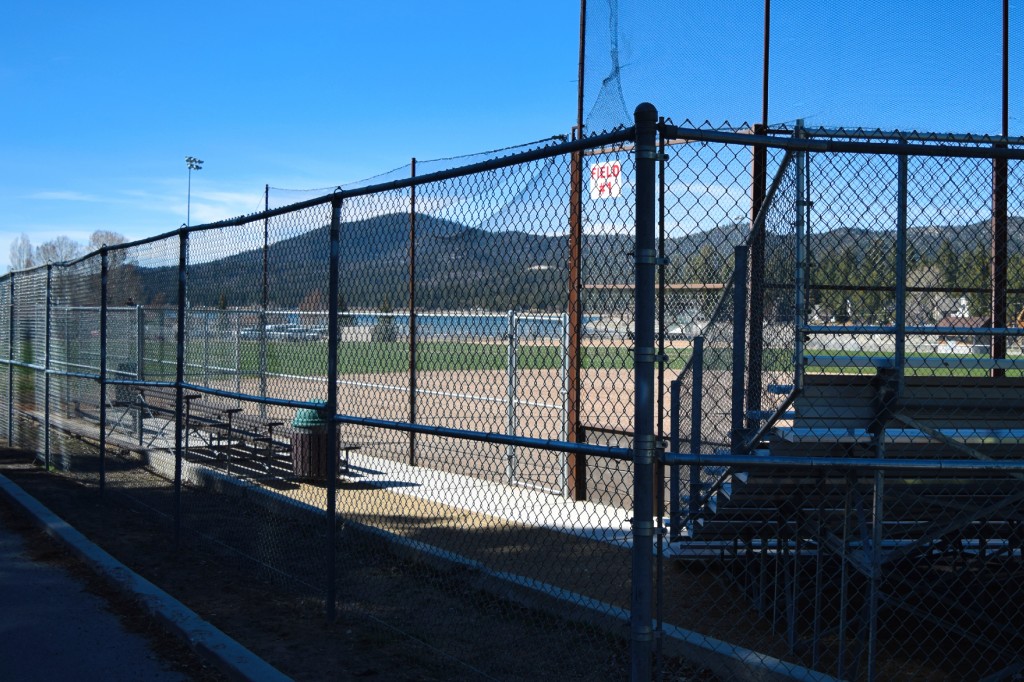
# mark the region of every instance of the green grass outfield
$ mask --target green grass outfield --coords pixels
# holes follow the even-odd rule
[[[417,368],[421,371],[505,371],[508,366],[508,348],[505,344],[446,340],[420,342],[417,347]],[[399,373],[408,371],[410,350],[407,342],[377,342],[356,341],[338,343],[338,369],[340,375]],[[267,344],[267,369],[269,373],[300,376],[323,376],[327,358],[326,345],[323,341],[273,341]],[[194,367],[207,365],[233,371],[237,360],[244,375],[256,375],[260,365],[258,341],[243,341],[237,347],[233,341],[211,340],[207,347],[198,339],[190,345],[187,362]],[[983,356],[924,353],[908,353],[907,358],[940,358],[951,365],[943,368],[908,367],[905,375],[986,376],[989,370],[971,365]],[[633,365],[633,348],[627,343],[619,345],[581,347],[582,369],[630,369]],[[521,345],[516,360],[520,370],[558,370],[562,362],[562,348],[554,345]],[[764,371],[792,371],[792,349],[769,348],[765,350],[763,364]],[[707,348],[705,352],[705,371],[730,371],[732,363],[731,348]],[[832,364],[823,361],[807,367],[810,373],[854,374],[874,373],[874,368]],[[689,348],[666,348],[668,360],[667,369],[676,372],[683,368],[692,355]],[[892,353],[876,352],[836,354],[864,358],[892,358]],[[164,347],[164,371],[174,363],[173,346]],[[153,377],[159,374],[156,361],[147,362],[147,375]],[[1023,376],[1024,371],[1013,369],[1006,372],[1007,376]],[[153,358],[152,349],[147,349],[147,357]],[[822,351],[814,351],[818,355],[827,355]]]
[[[469,371],[506,370],[508,366],[508,347],[500,343],[478,343],[446,340],[420,342],[417,346],[417,368],[421,371]],[[410,351],[407,342],[341,342],[338,346],[338,370],[341,375],[376,373],[395,373],[408,371]],[[322,376],[327,362],[326,344],[318,341],[282,341],[267,343],[267,369],[269,373],[302,376]],[[611,346],[583,346],[581,364],[584,369],[630,369],[633,365],[633,351],[631,345]],[[236,346],[233,341],[210,341],[208,348],[199,340],[190,345],[187,361],[191,366],[202,366],[207,362],[211,367],[234,368],[236,364]],[[557,370],[562,365],[562,350],[559,346],[521,345],[515,359],[520,370]],[[255,341],[243,341],[237,349],[239,363],[243,374],[257,374],[260,363],[259,343]],[[682,369],[691,353],[687,350],[671,352],[670,369]],[[173,362],[173,357],[167,357],[164,362]]]

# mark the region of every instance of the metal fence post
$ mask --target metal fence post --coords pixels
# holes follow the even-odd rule
[[[63,369],[65,373],[62,379],[64,410],[64,415],[69,417],[71,413],[70,407],[71,399],[71,381],[66,373],[69,369],[72,353],[69,318],[71,317],[69,313],[70,301],[65,301],[63,308]]]
[[[145,314],[142,305],[136,305],[136,329],[137,333],[136,344],[136,354],[137,358],[136,379],[142,381],[145,376],[144,364],[145,350]]]
[[[337,385],[338,381],[338,331],[340,239],[342,197],[339,193],[332,200],[332,212],[329,236],[330,241],[328,299],[329,320],[327,358],[327,392],[325,409],[327,420],[327,530],[328,546],[327,550],[326,615],[328,622],[334,622],[336,618],[336,585],[337,519],[336,504],[339,455],[338,444],[338,423],[335,419],[338,405]]]
[[[409,419],[411,424],[417,424],[417,343],[416,290],[416,184],[410,186],[409,271]],[[409,466],[417,466],[416,435],[415,431],[409,431]],[[411,158],[411,177],[416,178],[416,158]]]
[[[561,428],[560,436],[563,441],[569,441],[570,426],[571,422],[570,415],[570,390],[569,385],[570,379],[569,356],[570,332],[570,317],[567,312],[560,315],[561,325],[561,361],[560,366]],[[571,497],[569,458],[565,452],[559,452],[560,468],[560,489],[562,496]]]
[[[654,383],[656,295],[655,279],[657,258],[656,240],[656,160],[658,156],[656,143],[658,115],[655,106],[643,102],[635,110],[636,141],[635,154],[636,178],[635,309],[635,329],[634,374],[635,388],[634,441],[634,487],[631,620],[631,679],[635,682],[650,680],[652,675],[653,632],[652,627],[654,506],[655,427],[654,423],[655,387]]]
[[[52,264],[47,264],[46,273],[46,299],[45,322],[44,371],[44,461],[47,472],[50,467],[50,401],[51,379],[51,314],[52,292]]]
[[[136,326],[137,330],[136,349],[137,362],[136,375],[136,379],[141,382],[145,377],[145,313],[142,305],[136,305]],[[141,402],[137,400],[139,407],[137,414],[137,431],[138,443],[141,447],[144,439],[143,428],[143,408]]]
[[[734,317],[733,322],[731,437],[731,449],[735,454],[743,447],[745,426],[744,411],[745,401],[744,397],[746,352],[745,347],[746,331],[747,277],[747,247],[743,245],[735,246],[735,264],[733,288]]]
[[[517,347],[517,320],[515,312],[510,310],[507,314],[507,336],[508,340],[507,355],[507,394],[506,417],[506,433],[511,436],[515,436],[517,431]],[[514,484],[516,476],[516,451],[514,445],[508,445],[506,449],[506,473],[509,484]]]
[[[181,505],[183,451],[182,447],[183,431],[184,388],[185,336],[185,320],[187,285],[187,275],[186,271],[188,243],[188,231],[183,227],[179,232],[179,252],[177,298],[176,358],[175,373],[175,460],[174,483],[174,535],[176,544],[180,542],[182,516]]]
[[[679,465],[672,464],[669,470],[669,535],[671,541],[680,537],[680,488]],[[679,377],[670,383],[670,417],[669,450],[673,453],[678,453],[680,449],[680,403],[681,381]]]
[[[157,373],[162,381],[165,375],[165,341],[166,319],[166,310],[161,306],[160,311],[159,329],[158,338],[159,342],[157,358]]]
[[[755,145],[752,150],[751,222],[750,247],[750,295],[749,308],[750,312],[748,358],[748,382],[746,400],[748,415],[762,410],[762,375],[764,346],[765,256],[766,237],[764,221],[757,221],[757,217],[765,200],[767,189],[767,147]],[[767,135],[767,121],[754,126],[755,135]],[[755,418],[747,418],[747,428],[758,428],[760,422]]]
[[[7,438],[9,447],[13,447],[14,401],[14,384],[13,380],[15,337],[16,332],[15,315],[15,272],[11,271],[9,281],[10,286],[9,295],[9,321],[7,390],[8,402],[8,431]]]
[[[582,321],[582,279],[581,270],[582,260],[583,190],[583,152],[575,152],[571,154],[568,256],[568,294],[567,309],[570,331],[567,351],[568,395],[568,441],[573,442],[584,440],[582,433],[581,400],[581,362],[583,326]],[[567,457],[568,482],[569,494],[572,499],[584,502],[587,498],[587,458],[584,454],[570,453]],[[584,136],[581,124],[574,131],[574,135]]]
[[[107,334],[107,322],[108,308],[107,304],[108,274],[108,247],[103,246],[101,250],[101,282],[100,325],[99,390],[99,485],[101,493],[105,491],[106,475],[105,467],[106,445],[106,410]]]
[[[696,336],[693,343],[692,370],[692,385],[690,439],[691,452],[700,454],[702,442],[703,379],[704,367],[704,336]],[[689,470],[688,490],[689,498],[688,510],[692,519],[700,510],[701,476],[701,468],[696,465],[690,465]]]
[[[894,321],[896,329],[895,340],[895,361],[897,373],[898,394],[901,398],[904,382],[904,368],[906,352],[906,315],[907,293],[907,211],[908,189],[908,157],[902,154],[898,159],[896,248],[895,317]]]
[[[240,311],[235,310],[234,315],[235,324],[234,333],[235,338],[234,351],[235,379],[235,389],[236,393],[241,393],[241,376],[242,372],[241,363],[241,316]]]
[[[993,161],[991,246],[990,271],[990,315],[992,328],[1005,329],[1007,325],[1007,297],[1009,256],[1008,183],[1008,159],[996,157]],[[1005,333],[991,334],[990,341],[990,356],[995,360],[1006,358],[1007,340]],[[1005,370],[994,367],[990,372],[993,377],[1005,376]],[[1005,144],[997,144],[995,148],[1005,148]]]
[[[805,297],[808,291],[809,277],[809,256],[805,239],[805,232],[807,228],[807,211],[810,205],[810,199],[806,180],[807,152],[801,151],[796,154],[795,165],[796,200],[795,213],[795,241],[794,245],[795,261],[794,304],[794,386],[797,391],[803,389],[804,346],[804,326],[806,322],[807,303]],[[803,119],[798,119],[794,135],[797,139],[803,137]]]
[[[263,222],[262,275],[261,298],[261,305],[259,323],[259,367],[260,397],[266,400],[268,392],[267,378],[268,364],[268,338],[267,334],[269,299],[269,217],[265,217]],[[267,420],[266,403],[262,400],[259,404],[260,420]],[[269,184],[265,189],[265,209],[269,211]]]
[[[203,314],[203,366],[204,386],[209,387],[210,383],[210,312],[208,308]]]

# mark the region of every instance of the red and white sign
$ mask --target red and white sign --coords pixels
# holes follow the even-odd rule
[[[606,199],[619,197],[621,193],[621,180],[622,170],[620,161],[613,161],[590,165],[590,179],[589,186],[591,199]]]

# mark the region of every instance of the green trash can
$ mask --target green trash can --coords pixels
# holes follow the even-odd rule
[[[328,475],[327,434],[326,423],[318,410],[304,408],[298,410],[291,424],[293,428],[291,439],[293,473],[296,478],[316,482],[326,482]]]

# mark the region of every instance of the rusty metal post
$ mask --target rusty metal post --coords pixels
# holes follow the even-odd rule
[[[580,412],[581,402],[581,339],[582,333],[581,268],[583,155],[578,151],[571,155],[570,186],[570,231],[569,235],[568,294],[569,340],[567,351],[568,361],[568,440],[573,443],[582,441]],[[582,501],[586,499],[586,460],[583,454],[569,453],[567,459],[569,496],[575,500]],[[578,128],[573,135],[582,134]]]
[[[570,183],[570,216],[568,282],[568,344],[565,350],[567,358],[567,388],[566,405],[567,439],[570,443],[583,441],[581,429],[580,362],[582,327],[581,276],[581,253],[583,198],[582,194],[583,164],[582,151],[571,154]],[[577,107],[577,119],[573,139],[582,139],[584,129],[584,88],[586,33],[586,0],[581,0],[580,10]],[[570,498],[580,501],[586,500],[586,460],[583,454],[569,453],[566,458],[567,490]]]

